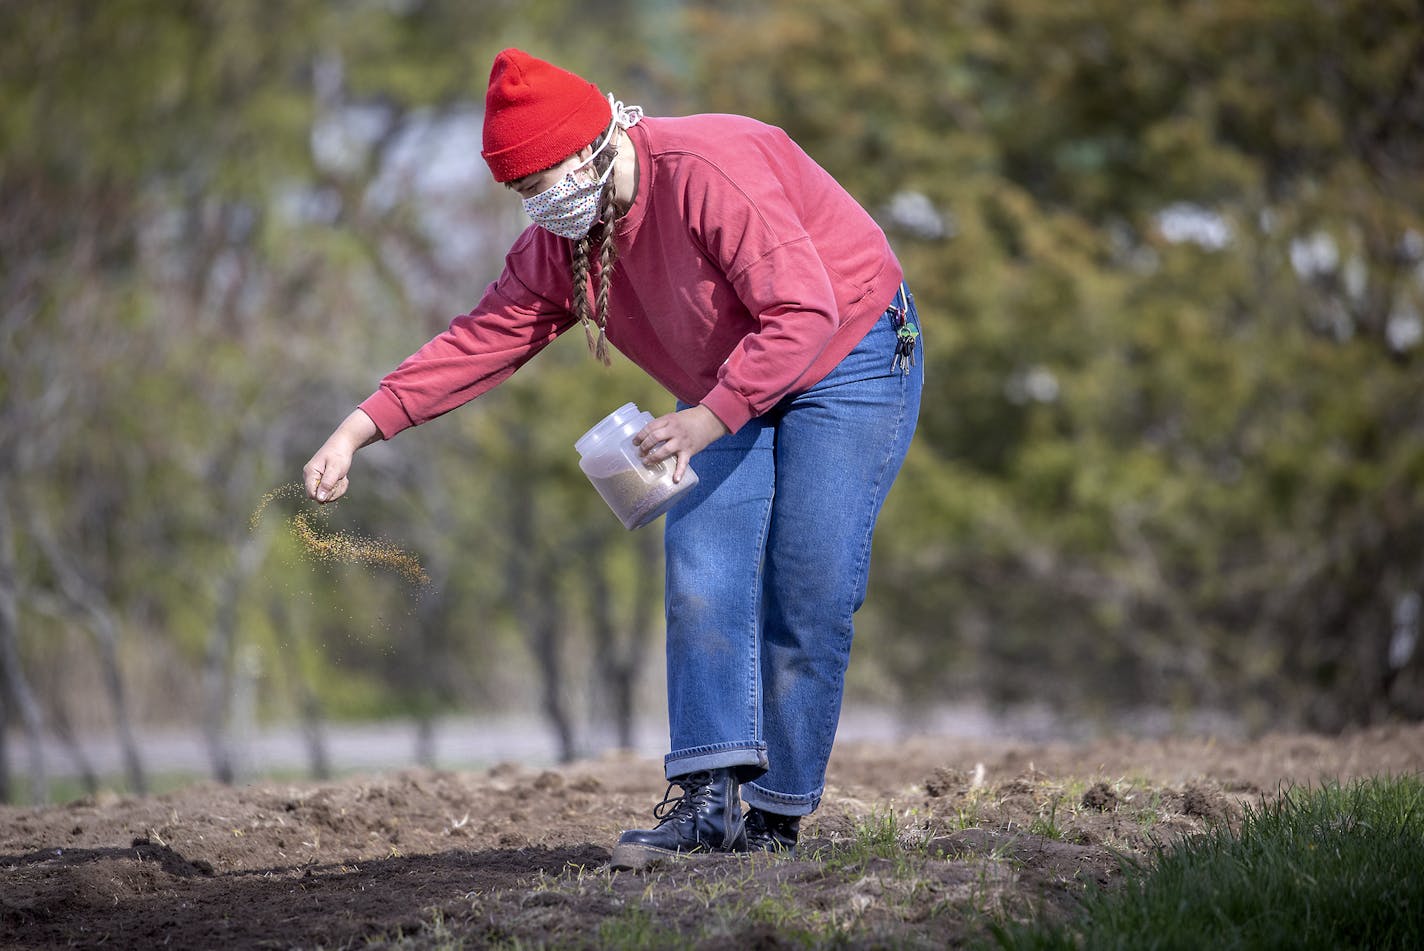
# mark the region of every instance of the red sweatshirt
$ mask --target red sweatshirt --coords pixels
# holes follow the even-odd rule
[[[881,230],[852,197],[780,130],[745,117],[705,115],[680,118],[646,118],[628,130],[638,158],[639,179],[634,204],[616,226],[618,259],[610,291],[606,333],[610,343],[685,403],[705,405],[733,432],[784,397],[814,385],[850,352],[891,302],[903,273]],[[384,378],[376,392],[360,405],[386,437],[450,411],[496,386],[572,324],[571,242],[532,225],[514,243],[501,274],[475,306]]]

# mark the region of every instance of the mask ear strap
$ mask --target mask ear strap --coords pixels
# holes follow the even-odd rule
[[[616,100],[613,94],[608,94],[608,99],[614,118],[614,122],[623,129],[627,129],[635,125],[644,117],[643,110],[640,106],[625,106],[623,102]]]
[[[590,157],[579,164],[572,171],[576,171],[590,165],[609,145],[613,141],[613,137],[612,133],[615,123],[611,122],[601,142],[595,148]]]
[[[576,166],[575,171],[588,166],[607,148],[614,139],[614,128],[628,129],[643,119],[643,109],[639,106],[626,106],[609,93],[608,100],[612,114],[611,120],[602,141],[595,149],[588,159]],[[599,179],[600,183],[607,180],[612,165]]]

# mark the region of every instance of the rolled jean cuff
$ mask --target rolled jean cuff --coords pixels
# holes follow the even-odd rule
[[[746,782],[765,773],[769,764],[765,743],[743,743],[737,742],[696,747],[672,752],[665,757],[665,774],[670,781],[677,777],[705,770],[736,767],[739,782]]]
[[[805,816],[815,811],[819,806],[824,789],[805,795],[792,795],[764,789],[754,783],[744,782],[740,792],[743,802],[764,811],[787,816]]]

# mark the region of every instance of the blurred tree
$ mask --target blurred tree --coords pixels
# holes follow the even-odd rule
[[[488,645],[460,645],[470,601],[492,596],[489,582],[441,564],[446,590],[420,604],[414,625],[379,620],[404,616],[408,592],[382,584],[353,587],[348,573],[290,569],[298,549],[282,537],[283,513],[251,532],[247,518],[264,493],[292,476],[329,428],[388,368],[478,295],[519,223],[517,207],[490,185],[478,154],[479,105],[490,59],[512,36],[539,38],[540,23],[591,58],[603,49],[564,3],[351,5],[309,1],[273,8],[212,3],[0,3],[0,286],[4,299],[0,448],[6,449],[5,497],[26,513],[16,524],[16,570],[24,584],[3,589],[16,614],[7,632],[7,710],[39,715],[24,703],[23,665],[62,670],[51,632],[84,622],[94,629],[120,732],[128,735],[124,685],[141,669],[137,716],[166,716],[202,706],[216,775],[233,779],[240,759],[229,738],[238,655],[254,658],[264,683],[286,664],[262,658],[314,643],[308,632],[282,631],[293,622],[344,633],[286,682],[308,723],[314,768],[321,769],[318,711],[388,713],[400,705],[428,720],[442,705],[493,700],[453,688],[451,670]],[[369,535],[401,538],[416,512],[447,512],[448,522],[420,534],[488,528],[489,495],[460,491],[469,455],[458,430],[448,445],[413,436],[400,449],[421,456],[422,480],[388,451],[374,451],[363,474],[360,528]],[[276,570],[307,586],[315,616],[283,610],[259,588]],[[476,686],[508,691],[527,675],[519,664],[469,665]],[[636,34],[611,21],[599,29],[622,36],[619,55],[601,60],[610,80],[637,55]],[[72,676],[41,679],[82,702],[86,685]],[[517,557],[537,560],[562,544],[557,530]],[[414,641],[364,648],[366,626],[383,642],[409,634]],[[620,585],[621,597],[646,597],[646,589]],[[69,614],[41,611],[41,605],[71,604]],[[555,481],[581,478],[569,464]],[[129,785],[143,783],[135,758]]]
[[[967,693],[1106,713],[1140,703],[1222,707],[1267,724],[1341,725],[1424,713],[1424,652],[1417,649],[1424,534],[1419,355],[1424,338],[1424,19],[1407,0],[1278,3],[997,0],[966,4],[832,0],[474,4],[428,0],[396,4],[0,0],[0,485],[9,517],[0,523],[0,644],[6,717],[30,739],[32,784],[43,780],[37,740],[49,722],[126,724],[206,710],[216,772],[236,776],[241,758],[230,743],[238,656],[255,659],[262,717],[303,719],[315,770],[323,769],[322,716],[414,715],[427,758],[441,710],[545,707],[568,754],[633,737],[630,709],[658,617],[656,529],[624,533],[579,474],[571,444],[586,427],[626,399],[661,412],[671,401],[624,360],[607,373],[563,341],[481,403],[367,452],[337,526],[409,544],[430,566],[433,598],[364,569],[310,564],[277,509],[253,532],[247,519],[263,494],[289,480],[328,430],[393,365],[477,298],[524,219],[478,160],[481,97],[494,51],[515,44],[560,61],[653,113],[735,110],[783,125],[886,224],[918,292],[930,365],[921,435],[884,517],[858,649],[870,683],[895,682],[907,707]],[[146,781],[135,754],[128,783]]]
[[[771,4],[698,4],[699,69],[693,81],[714,109],[748,112],[784,126],[882,216],[905,260],[924,315],[930,367],[921,437],[884,520],[866,629],[880,635],[869,661],[886,665],[912,704],[982,684],[991,699],[1036,699],[1104,712],[1134,703],[1244,710],[1258,726],[1302,723],[1331,728],[1393,716],[1424,716],[1424,660],[1391,619],[1424,575],[1418,356],[1424,277],[1424,185],[1417,174],[1424,145],[1424,22],[1415,3],[1059,3],[1019,0],[956,5],[787,1]]]

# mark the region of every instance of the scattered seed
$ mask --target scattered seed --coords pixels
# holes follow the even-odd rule
[[[308,555],[321,561],[371,565],[395,570],[408,584],[427,585],[430,579],[417,558],[386,541],[352,532],[326,530],[320,523],[327,521],[335,503],[314,511],[301,510],[286,520],[287,527],[302,543]],[[254,531],[266,507],[277,498],[302,497],[303,489],[300,483],[290,483],[265,494],[250,519],[250,529]]]

